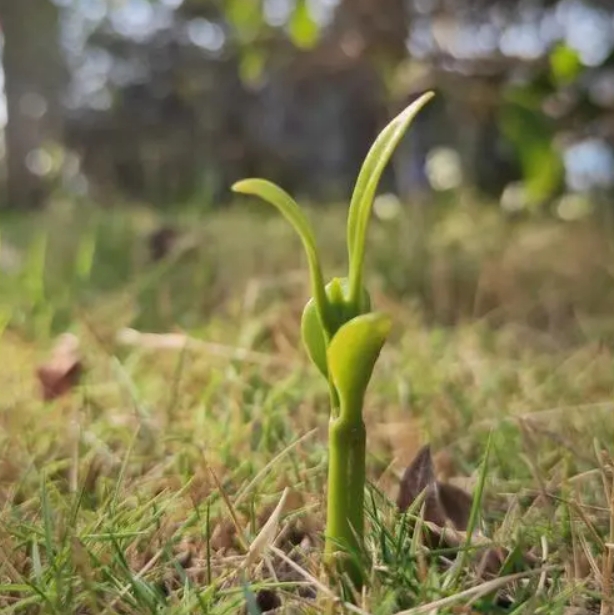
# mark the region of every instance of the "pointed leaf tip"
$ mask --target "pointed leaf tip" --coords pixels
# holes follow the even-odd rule
[[[238,193],[250,194],[254,194],[253,186],[253,182],[264,181],[253,178],[246,178],[248,179],[237,180],[231,187],[231,191]]]
[[[427,444],[420,449],[413,460],[405,470],[401,480],[399,493],[397,501],[397,506],[402,512],[406,510],[420,494],[424,489],[434,489],[436,481],[435,472],[430,446]]]
[[[374,199],[381,177],[393,154],[415,117],[421,110],[434,96],[434,92],[429,91],[420,96],[409,105],[387,124],[377,137],[366,156],[359,172],[351,199],[348,215],[347,228],[347,236],[348,254],[350,265],[350,299],[358,303],[362,282],[362,271],[368,222]]]

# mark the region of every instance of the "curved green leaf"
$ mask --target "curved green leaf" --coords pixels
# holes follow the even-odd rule
[[[304,345],[311,360],[326,379],[328,379],[328,372],[326,348],[326,337],[313,299],[312,297],[306,305],[303,311],[301,322],[301,334]]]
[[[373,144],[366,157],[360,171],[351,200],[348,217],[347,235],[348,251],[350,266],[350,300],[357,302],[359,298],[362,281],[362,268],[368,222],[374,197],[382,174],[392,155],[409,126],[417,114],[435,94],[428,91],[417,99],[391,121],[381,132]]]
[[[311,280],[312,292],[318,312],[325,326],[328,327],[327,305],[322,272],[318,256],[315,238],[309,221],[294,199],[282,189],[267,180],[259,179],[246,179],[236,182],[232,187],[232,191],[243,194],[257,196],[277,208],[292,226],[299,236],[306,252]]]
[[[339,396],[341,409],[341,418],[351,421],[357,420],[361,415],[364,396],[376,362],[391,329],[391,319],[386,315],[379,313],[368,313],[356,317],[344,324],[338,331],[330,343],[327,350],[328,368],[334,385]]]

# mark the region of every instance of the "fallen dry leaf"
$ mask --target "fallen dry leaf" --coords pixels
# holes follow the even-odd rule
[[[149,235],[148,240],[148,245],[151,262],[157,262],[161,260],[171,251],[175,244],[179,234],[177,229],[167,225],[166,224]]]
[[[470,494],[454,485],[436,480],[435,467],[429,445],[424,445],[402,475],[397,503],[400,512],[406,511],[421,494],[425,492],[424,522],[427,533],[427,543],[444,545],[448,548],[460,548],[466,543],[468,526],[473,500]],[[483,579],[496,577],[510,552],[504,548],[493,544],[491,540],[483,536],[479,530],[474,530],[471,539],[474,546],[478,546],[472,557],[472,564],[477,570],[477,576]],[[530,553],[524,553],[522,557],[525,565],[530,566],[538,564],[540,560]]]
[[[414,501],[423,490],[434,485],[436,481],[433,462],[429,445],[425,445],[419,451],[414,459],[404,472],[401,482],[399,496],[397,502],[398,507],[402,511],[406,510],[410,504]]]
[[[271,612],[281,607],[281,601],[274,589],[262,589],[257,592],[256,601],[260,610],[263,614]]]
[[[78,382],[83,370],[83,364],[78,339],[75,335],[66,333],[60,336],[57,340],[47,361],[38,368],[36,373],[42,388],[42,396],[45,401],[56,399],[71,390]]]
[[[471,495],[458,487],[448,483],[437,482],[437,492],[439,503],[445,515],[457,529],[464,530],[468,527],[473,500]]]
[[[458,531],[465,531],[468,525],[472,504],[472,496],[458,487],[448,483],[444,483],[436,479],[435,466],[429,444],[421,448],[412,462],[406,469],[402,477],[397,502],[398,509],[402,512],[406,511],[424,490],[426,492],[424,520],[442,527],[449,521]]]

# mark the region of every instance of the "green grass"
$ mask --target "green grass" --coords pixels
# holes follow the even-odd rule
[[[326,482],[327,389],[299,346],[298,323],[308,289],[300,247],[282,220],[255,207],[216,213],[183,212],[174,221],[186,233],[184,243],[159,263],[149,263],[144,236],[161,222],[147,210],[80,211],[63,203],[43,214],[0,220],[3,244],[10,243],[21,260],[21,269],[0,272],[0,599],[0,613],[259,613],[258,604],[282,602],[284,613],[322,613],[343,588],[331,585],[320,572]],[[496,213],[462,206],[457,212],[427,213],[419,229],[405,213],[392,222],[377,221],[371,234],[369,268],[376,306],[394,317],[395,331],[378,364],[367,398],[368,473],[366,553],[358,554],[370,587],[351,612],[388,615],[442,600],[439,613],[564,613],[574,603],[596,613],[611,600],[609,546],[614,540],[611,506],[614,375],[610,237],[594,224],[504,223]],[[419,448],[430,441],[440,477],[472,489],[485,480],[479,521],[484,537],[512,551],[495,581],[479,575],[473,548],[453,566],[451,549],[425,550],[421,536],[395,508],[400,474]],[[80,339],[86,371],[79,387],[52,403],[43,403],[34,370],[47,356],[56,335],[68,329]],[[345,209],[311,211],[327,263],[343,268]],[[277,542],[247,566],[246,552],[288,486],[289,494]],[[119,344],[116,334],[126,326],[145,332],[185,332],[193,342],[188,347],[160,348],[163,338],[143,338],[135,345]],[[518,556],[530,550],[546,561],[531,570]],[[490,441],[488,463],[481,465]]]

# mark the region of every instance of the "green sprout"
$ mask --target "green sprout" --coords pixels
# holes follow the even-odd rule
[[[325,285],[314,234],[307,218],[294,199],[279,187],[263,179],[244,179],[231,187],[235,192],[259,197],[277,208],[293,227],[299,236],[306,252],[310,276],[312,296],[304,308],[301,324],[302,339],[311,360],[328,382],[330,395],[328,493],[325,556],[330,568],[337,561],[339,572],[346,574],[358,588],[363,584],[359,566],[350,557],[340,558],[340,554],[356,553],[362,550],[364,527],[364,496],[366,465],[366,433],[363,417],[364,396],[376,362],[391,329],[391,320],[387,315],[371,311],[370,296],[363,283],[363,269],[367,231],[373,202],[381,176],[393,153],[415,116],[434,95],[430,91],[417,99],[390,122],[376,138],[362,165],[350,203],[347,224],[347,243],[349,262],[348,278],[334,278]]]

